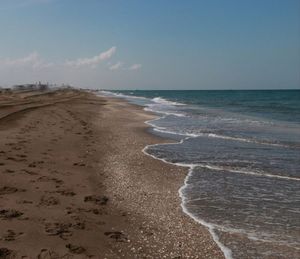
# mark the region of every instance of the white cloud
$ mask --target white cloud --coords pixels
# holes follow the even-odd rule
[[[119,62],[121,61],[118,62],[114,64],[109,67],[110,70],[116,70],[120,69],[123,65],[123,62]]]
[[[33,52],[28,55],[24,57],[12,59],[13,58],[8,58],[1,60],[0,61],[0,67],[3,68],[10,68],[23,67],[27,67],[35,69],[46,68],[50,67],[54,65],[53,63],[48,63],[43,61],[37,52]]]
[[[99,63],[102,61],[109,59],[113,56],[116,51],[116,47],[114,46],[109,49],[108,50],[101,53],[100,54],[90,58],[80,58],[76,60],[71,61],[67,60],[65,63],[66,66],[77,67],[89,66],[94,67]]]
[[[139,77],[133,76],[137,70],[141,68],[141,64],[127,63],[113,59],[113,56],[116,51],[116,47],[114,47],[92,58],[82,59],[71,59],[75,61],[69,61],[71,66],[66,66],[66,62],[63,60],[49,60],[45,59],[36,51],[32,52],[27,55],[16,57],[0,57],[0,86],[7,86],[35,82],[39,81],[43,82],[56,83],[60,84],[62,83],[93,88],[98,87],[102,88],[109,87],[119,88],[120,86],[125,87],[125,85],[132,87],[137,81]],[[103,62],[102,66],[98,65],[99,62]],[[78,69],[78,65],[80,68],[84,65],[83,69]]]
[[[81,58],[73,60],[68,60],[64,62],[47,62],[40,56],[38,52],[35,51],[23,57],[17,58],[10,58],[0,59],[0,69],[4,69],[29,68],[35,70],[45,69],[54,67],[58,67],[62,68],[64,66],[72,68],[86,67],[91,68],[96,68],[99,63],[109,59],[114,55],[116,51],[116,47],[111,47],[111,48],[93,57],[89,58]],[[118,69],[127,70],[137,70],[141,69],[142,65],[140,64],[133,64],[130,66],[125,66],[124,62],[119,61],[115,63],[109,62],[107,65],[110,70],[120,70]]]
[[[141,69],[142,65],[140,64],[135,64],[131,65],[128,69],[129,70],[137,70]]]

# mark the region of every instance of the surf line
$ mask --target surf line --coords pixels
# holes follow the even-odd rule
[[[187,208],[185,206],[185,202],[186,200],[183,194],[184,189],[187,187],[187,183],[193,171],[193,169],[198,165],[191,164],[177,163],[173,163],[166,160],[162,158],[159,158],[147,152],[148,147],[163,145],[165,144],[154,144],[152,145],[148,145],[142,149],[142,152],[146,155],[150,156],[154,159],[162,161],[168,164],[184,167],[188,167],[189,168],[187,176],[185,177],[184,184],[178,191],[179,196],[181,199],[181,205],[182,211],[190,217],[196,222],[202,225],[207,228],[212,237],[214,241],[220,249],[226,259],[233,259],[232,255],[232,251],[222,243],[221,242],[215,230],[215,226],[203,220],[198,218],[189,212]],[[156,126],[151,123],[152,122],[164,118],[164,116],[149,120],[144,123],[153,128]],[[182,144],[184,140],[188,139],[193,137],[182,138],[179,142],[175,142],[165,143],[167,144],[171,144],[175,145]]]
[[[207,165],[199,163],[195,164],[190,164],[192,165],[181,163],[172,163],[167,161],[163,159],[157,158],[167,163],[174,164],[180,166],[188,167],[193,166],[194,168],[197,167],[206,168],[211,170],[222,171],[228,171],[228,172],[241,174],[257,176],[258,177],[264,177],[281,179],[285,180],[300,181],[300,178],[275,174],[271,174],[267,173],[263,174],[257,172],[232,169],[224,168],[212,165]],[[208,136],[208,138],[210,134],[207,135],[203,134],[202,135],[196,134],[177,133],[175,132],[169,131],[162,127],[157,126],[152,122],[162,119],[166,118],[167,115],[164,115],[164,116],[156,118],[152,120],[146,121],[145,123],[153,128],[153,130],[159,132],[167,134],[182,136],[186,136],[187,137],[181,139],[179,142],[175,142],[159,144],[149,145],[149,147],[152,146],[174,145],[181,144],[185,141],[189,139],[198,137],[203,136]]]

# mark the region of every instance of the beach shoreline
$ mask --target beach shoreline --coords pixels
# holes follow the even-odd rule
[[[223,258],[223,254],[206,228],[197,223],[183,212],[178,191],[184,183],[187,173],[186,169],[151,158],[141,151],[148,145],[171,142],[149,133],[149,126],[144,122],[154,118],[153,114],[144,111],[139,107],[115,98],[100,97],[88,92],[70,89],[44,93],[23,95],[19,93],[9,97],[2,95],[0,101],[0,169],[2,182],[0,188],[0,253],[7,254],[8,258],[76,258]]]

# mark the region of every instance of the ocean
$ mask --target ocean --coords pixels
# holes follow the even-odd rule
[[[184,212],[201,224],[206,226],[223,252],[226,258],[300,258],[300,90],[257,90],[241,91],[237,90],[219,91],[124,91],[102,92],[102,94],[123,98],[159,115],[158,119],[146,122],[152,126],[151,133],[175,140],[177,143],[151,145],[144,148],[144,153],[166,162],[189,168],[189,173],[179,192]]]

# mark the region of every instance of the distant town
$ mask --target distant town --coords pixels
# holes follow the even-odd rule
[[[39,81],[39,82],[34,83],[22,84],[14,85],[11,87],[1,87],[0,85],[0,92],[4,92],[8,93],[14,90],[17,91],[32,91],[36,90],[41,91],[46,91],[50,89],[63,88],[72,88],[72,86],[67,84],[61,84],[61,85],[45,83]]]

